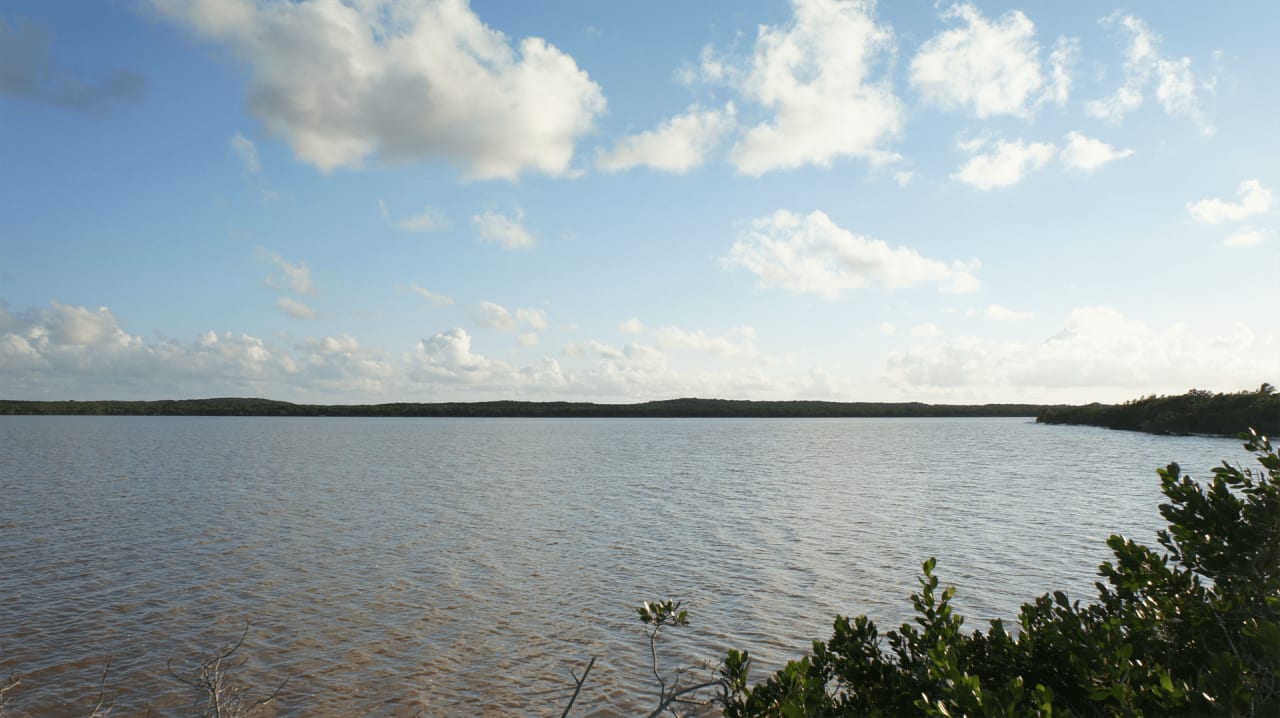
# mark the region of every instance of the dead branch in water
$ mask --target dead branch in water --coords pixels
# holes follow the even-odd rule
[[[192,705],[193,714],[202,718],[244,718],[252,715],[260,708],[269,704],[277,698],[288,682],[288,677],[267,697],[251,702],[245,697],[246,688],[238,677],[237,672],[247,661],[247,657],[236,655],[247,635],[249,627],[248,622],[236,643],[222,646],[210,657],[203,657],[197,667],[187,674],[179,674],[173,670],[171,658],[167,665],[170,676],[193,689],[197,695]]]

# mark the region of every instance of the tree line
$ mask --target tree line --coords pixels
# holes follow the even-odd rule
[[[1241,426],[1251,426],[1268,435],[1280,435],[1280,395],[1270,383],[1264,383],[1256,390],[1227,393],[1214,393],[1203,390],[1193,389],[1182,395],[1164,396],[1151,395],[1116,405],[1094,403],[1081,406],[1047,406],[1037,413],[1036,421],[1040,423],[1086,425],[1162,434],[1234,436]]]
[[[1034,417],[1047,407],[1035,404],[998,404],[962,405],[918,403],[799,401],[758,401],[687,398],[627,404],[603,404],[584,402],[491,401],[487,402],[395,403],[360,405],[301,404],[257,398],[214,398],[204,399],[141,401],[36,401],[0,400],[0,414],[50,415],[241,416],[350,417],[510,417],[533,418],[789,418],[858,417],[873,418],[906,417]]]

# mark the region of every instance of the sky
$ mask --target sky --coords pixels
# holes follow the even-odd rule
[[[246,396],[315,403],[549,400],[628,402],[681,397],[954,403],[1115,401],[1190,390],[1238,391],[1280,381],[1280,84],[1280,2],[1168,2],[862,2],[837,0],[650,2],[439,0],[0,0],[0,399],[138,399]]]

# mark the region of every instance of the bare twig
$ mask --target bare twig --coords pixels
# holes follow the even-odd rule
[[[90,712],[86,718],[106,718],[114,707],[115,699],[104,705],[105,695],[105,684],[111,665],[113,658],[108,658],[105,665],[100,679],[99,688],[95,702]]]
[[[254,714],[257,709],[270,703],[277,698],[288,682],[287,677],[269,696],[248,704],[244,695],[245,689],[235,673],[248,660],[244,657],[235,655],[245,640],[249,626],[247,622],[244,631],[234,644],[224,645],[210,657],[205,659],[188,675],[181,675],[173,670],[171,658],[167,665],[170,677],[196,690],[197,696],[192,706],[196,715],[202,718],[242,718]]]
[[[5,694],[9,691],[18,686],[21,682],[20,678],[15,675],[11,675],[0,687],[0,718],[4,718],[6,712],[5,708],[6,704]]]
[[[576,685],[572,695],[560,718],[567,718],[579,694],[582,687],[596,660],[595,656],[592,656],[581,677],[578,677],[571,669],[570,673],[574,678]]]

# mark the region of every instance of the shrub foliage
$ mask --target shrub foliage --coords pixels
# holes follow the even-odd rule
[[[1175,463],[1158,472],[1167,502],[1159,508],[1169,527],[1158,534],[1161,552],[1116,535],[1107,541],[1115,558],[1100,565],[1097,601],[1084,605],[1058,590],[1022,606],[1015,631],[996,619],[986,631],[962,631],[963,618],[951,610],[954,587],[940,589],[933,558],[924,563],[919,592],[913,595],[915,620],[882,635],[868,618],[836,617],[832,637],[756,685],[749,684],[750,655],[730,650],[720,670],[726,718],[763,716],[1030,715],[1280,715],[1280,458],[1265,437],[1241,434],[1261,467],[1219,466],[1208,483],[1193,482]]]

